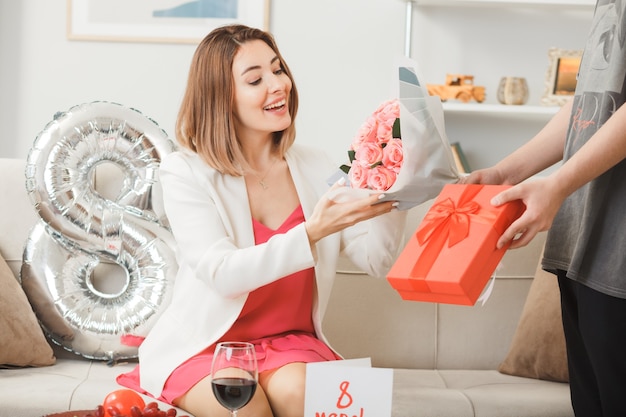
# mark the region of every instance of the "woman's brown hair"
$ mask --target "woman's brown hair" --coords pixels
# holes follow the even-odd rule
[[[240,176],[247,165],[235,132],[233,111],[234,107],[234,87],[232,67],[235,55],[243,43],[253,40],[260,40],[266,43],[276,54],[285,73],[293,82],[288,106],[292,121],[291,125],[285,130],[274,133],[273,141],[280,158],[295,141],[295,118],[298,107],[298,93],[291,72],[282,57],[272,35],[262,30],[241,25],[229,25],[215,29],[204,38],[195,51],[190,68],[187,85],[176,123],[176,134],[178,142],[183,146],[195,152],[212,167],[222,173],[236,176]]]

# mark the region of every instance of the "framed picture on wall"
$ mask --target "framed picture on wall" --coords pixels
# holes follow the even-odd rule
[[[549,65],[546,74],[546,78],[545,91],[541,101],[542,105],[561,106],[574,94],[577,82],[577,76],[582,56],[582,50],[567,50],[556,48],[551,48],[548,53],[549,59]]]
[[[196,44],[213,29],[226,24],[239,23],[267,30],[269,29],[269,0],[158,0],[154,1],[136,0],[67,0],[67,38],[73,40],[179,43],[189,43]]]

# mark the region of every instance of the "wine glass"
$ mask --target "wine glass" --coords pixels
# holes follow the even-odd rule
[[[252,398],[256,390],[258,375],[258,370],[254,345],[246,342],[220,342],[216,347],[213,358],[211,372],[211,383],[213,392],[219,403],[230,411],[231,417],[236,417],[237,411],[246,405]]]

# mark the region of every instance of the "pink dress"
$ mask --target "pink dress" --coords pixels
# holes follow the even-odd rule
[[[236,322],[219,341],[248,341],[253,343],[256,347],[259,372],[275,369],[293,362],[314,362],[335,360],[339,359],[328,346],[316,337],[312,317],[313,297],[315,278],[313,267],[285,277],[251,292]],[[182,364],[170,375],[158,400],[171,403],[185,393],[199,381],[210,374],[211,363],[216,342]],[[304,216],[300,205],[277,230],[273,230],[253,219],[253,227],[256,245],[263,243],[276,234],[281,234],[304,221]],[[139,364],[133,371],[118,376],[117,382],[124,386],[149,395],[139,384]]]

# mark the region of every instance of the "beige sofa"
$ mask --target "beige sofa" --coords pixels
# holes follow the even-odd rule
[[[384,280],[365,276],[347,265],[341,265],[325,323],[326,332],[333,346],[348,358],[371,357],[374,366],[394,369],[393,417],[463,417],[467,416],[520,417],[528,416],[557,417],[573,416],[569,400],[569,389],[566,383],[506,375],[497,370],[509,351],[533,278],[542,247],[543,235],[527,248],[508,252],[499,268],[493,293],[484,306],[472,307],[405,301]],[[120,388],[115,381],[115,376],[132,368],[134,363],[120,364],[110,367],[104,362],[89,360],[56,347],[56,364],[49,366],[0,369],[0,417],[35,417],[67,410],[94,409],[108,392]],[[0,252],[15,276],[19,276],[24,245],[31,228],[38,219],[24,188],[24,160],[0,159],[0,192],[3,213],[0,217]],[[409,234],[415,229],[428,205],[411,210],[407,230]],[[7,346],[7,334],[0,334],[0,349]]]

